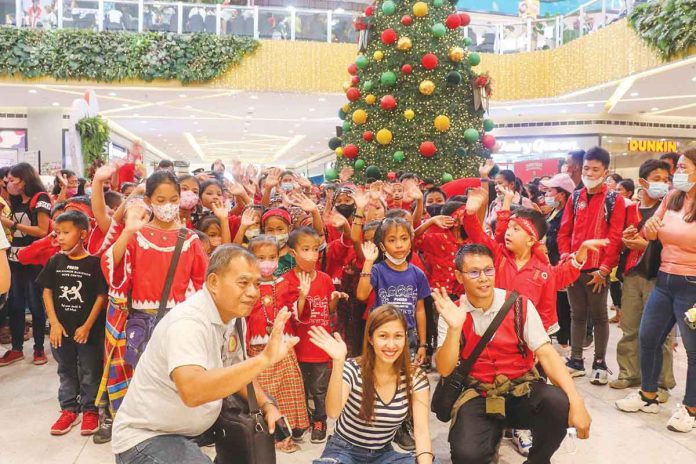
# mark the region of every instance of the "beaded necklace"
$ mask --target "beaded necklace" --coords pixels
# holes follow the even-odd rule
[[[261,307],[264,313],[266,321],[266,332],[269,336],[272,331],[274,322],[278,312],[276,304],[277,299],[276,290],[276,284],[277,280],[274,280],[272,284],[272,296],[268,295],[264,296],[261,301]],[[273,319],[270,318],[266,308],[269,303],[272,303],[271,308],[273,312]]]

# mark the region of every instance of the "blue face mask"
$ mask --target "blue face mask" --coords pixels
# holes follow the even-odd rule
[[[684,192],[689,192],[696,184],[696,182],[689,182],[689,178],[690,174],[684,173],[675,173],[673,179],[673,184],[674,188]]]
[[[555,208],[558,206],[558,202],[556,201],[555,197],[545,197],[545,205],[551,208]]]
[[[294,188],[294,183],[290,182],[284,182],[281,184],[281,188],[286,191],[292,191]]]
[[[647,190],[647,193],[649,197],[656,200],[660,200],[666,196],[669,191],[669,187],[667,183],[661,182],[649,182],[649,186]]]
[[[91,196],[92,194],[92,189],[91,187],[87,187],[86,189],[85,187],[85,193],[87,196]]]

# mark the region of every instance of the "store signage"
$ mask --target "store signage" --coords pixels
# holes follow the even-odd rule
[[[512,140],[499,140],[501,146],[496,153],[503,154],[519,154],[523,155],[547,153],[566,153],[581,148],[577,139],[562,139],[558,140],[541,138],[528,141]]]
[[[635,152],[661,152],[659,153],[673,152],[677,151],[677,141],[659,140],[630,139],[628,145],[628,151]]]

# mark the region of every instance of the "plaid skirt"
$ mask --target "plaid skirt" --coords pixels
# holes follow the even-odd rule
[[[256,379],[262,388],[274,398],[281,413],[286,416],[293,430],[306,430],[309,426],[309,421],[305,399],[305,393],[302,376],[294,350],[291,349],[288,355],[284,359],[262,371]],[[251,345],[248,350],[250,356],[254,357],[262,352],[266,345]]]
[[[99,407],[108,407],[112,415],[116,413],[122,402],[133,374],[133,368],[125,362],[124,355],[126,342],[125,327],[128,316],[127,300],[109,297],[106,320],[104,363],[104,368],[95,404]]]

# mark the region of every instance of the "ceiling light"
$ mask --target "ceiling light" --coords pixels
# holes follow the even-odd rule
[[[129,104],[125,103],[121,105],[123,106],[121,107],[129,107]]]
[[[144,120],[141,120],[142,125],[143,124],[147,124],[148,121]]]
[[[186,95],[184,94],[179,94],[178,97],[181,98],[186,98]]]
[[[196,132],[198,133],[202,132],[202,129],[197,129]]]
[[[117,95],[115,92],[111,92],[107,95],[114,97]]]
[[[614,142],[610,139],[607,139],[608,144],[609,143],[610,143]]]
[[[141,116],[138,114],[140,113],[136,113],[132,116],[137,117]]]
[[[191,105],[187,105],[186,104],[185,109],[192,109],[192,106]]]
[[[691,80],[694,82],[696,82],[696,76],[694,76]]]
[[[631,98],[632,97],[636,97],[639,96],[639,93],[637,92],[634,92],[630,93]]]
[[[594,104],[593,103],[589,103],[588,105],[587,103],[587,107],[591,107],[590,108],[594,107]]]
[[[248,106],[248,111],[251,112],[252,112],[256,109],[252,106],[250,106],[249,108]]]
[[[190,116],[189,114],[189,118],[195,118],[195,115],[191,114]]]
[[[317,100],[320,102],[325,102],[326,100],[326,98],[322,97],[321,97]]]
[[[563,109],[559,112],[563,113],[567,113],[569,111],[567,109]]]
[[[298,128],[301,126],[299,125],[301,124],[297,123],[293,125],[295,126],[294,127]]]
[[[162,134],[157,134],[157,137],[162,137]]]
[[[250,99],[254,100],[258,99],[258,96],[256,95],[250,95]]]
[[[315,110],[315,108],[309,108],[308,111],[310,112],[314,112]]]
[[[658,111],[659,109],[658,107],[654,107],[649,110],[651,111]]]
[[[60,103],[58,102],[53,102],[52,105],[53,106],[55,107],[60,106]]]
[[[296,132],[293,130],[289,130],[288,132],[289,134],[293,134]]]
[[[512,108],[510,107],[505,107],[505,110],[510,111],[512,111]]]
[[[28,92],[32,94],[36,94],[38,91],[35,89],[30,89]]]

